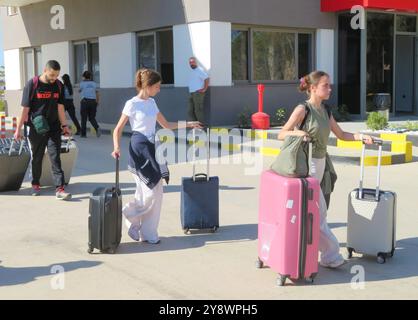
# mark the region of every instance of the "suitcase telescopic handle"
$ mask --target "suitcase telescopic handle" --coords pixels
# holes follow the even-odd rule
[[[68,153],[70,149],[71,143],[73,139],[73,137],[74,136],[70,135],[67,140],[66,147],[66,152]]]
[[[308,216],[309,229],[308,230],[308,244],[311,245],[313,244],[313,229],[314,217],[312,213],[309,213]]]
[[[9,153],[9,158],[12,154],[13,149],[14,151],[14,145],[16,141],[13,139],[10,146]],[[19,152],[18,154],[20,157],[23,151],[24,143],[25,141],[22,140],[20,143]]]
[[[383,147],[384,141],[380,139],[374,139],[374,144],[378,146],[378,155],[377,176],[376,186],[375,199],[377,201],[379,201],[380,189],[380,185],[381,169],[382,159]],[[362,143],[362,147],[360,175],[359,194],[359,199],[363,199],[364,191],[363,192],[364,183],[365,159],[366,149],[366,145],[363,140]]]
[[[196,129],[194,128],[192,129],[193,149],[194,147],[193,154],[193,175],[192,177],[194,182],[196,181],[196,177],[200,175],[196,175]],[[207,172],[206,176],[206,180],[209,181],[210,177],[210,130],[208,127],[207,132],[207,138],[208,142],[206,146],[207,146],[207,168],[206,172]]]
[[[116,159],[116,189],[118,190],[120,189],[119,182],[119,167],[120,163],[119,156],[117,156]]]
[[[313,153],[313,142],[311,137],[307,136],[304,138],[304,143],[307,143],[308,145],[308,156],[307,160],[308,176],[309,176],[311,172],[311,168]]]

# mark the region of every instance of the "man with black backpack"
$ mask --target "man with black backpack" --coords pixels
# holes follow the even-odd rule
[[[62,83],[58,79],[61,67],[57,61],[52,60],[47,63],[42,75],[33,78],[26,84],[23,92],[22,103],[23,110],[18,122],[14,136],[16,140],[22,139],[21,130],[23,123],[28,124],[29,130],[29,140],[31,145],[32,155],[32,196],[40,196],[40,180],[42,173],[42,162],[46,147],[51,161],[53,177],[56,188],[56,198],[59,200],[71,200],[71,194],[64,191],[65,181],[60,159],[61,145],[61,134],[68,136],[71,132],[67,124],[64,105],[64,95]]]

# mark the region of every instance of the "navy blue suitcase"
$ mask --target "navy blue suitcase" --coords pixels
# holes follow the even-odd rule
[[[209,172],[209,166],[210,152],[208,146],[207,169],[207,174],[200,173],[195,175],[195,164],[193,164],[193,177],[182,177],[181,202],[181,224],[183,229],[186,234],[190,234],[190,230],[195,229],[199,230],[208,229],[215,233],[219,226],[219,177],[210,177]]]

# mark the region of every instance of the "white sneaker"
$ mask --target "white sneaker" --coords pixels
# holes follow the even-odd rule
[[[334,261],[329,263],[325,263],[321,261],[320,264],[322,267],[334,269],[340,267],[346,263],[346,260],[344,258],[340,258]]]
[[[139,241],[140,240],[139,229],[138,227],[133,224],[132,223],[128,231],[128,235],[135,241]]]

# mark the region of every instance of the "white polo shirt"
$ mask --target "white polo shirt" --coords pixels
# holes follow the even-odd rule
[[[195,68],[197,69],[192,69],[189,76],[189,92],[191,93],[195,92],[204,88],[204,84],[205,80],[209,78],[208,74],[200,67]]]

